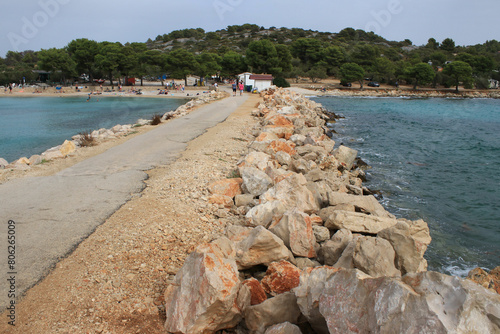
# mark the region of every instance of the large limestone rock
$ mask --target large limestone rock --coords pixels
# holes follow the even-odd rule
[[[356,209],[360,212],[368,213],[375,216],[384,217],[394,218],[394,216],[385,210],[375,197],[371,195],[367,196],[362,196],[354,195],[343,193],[336,192],[329,195],[330,206],[336,206],[344,204],[354,205]]]
[[[316,333],[323,334],[328,334],[329,332],[325,319],[319,311],[319,299],[323,292],[326,283],[333,275],[340,270],[337,268],[325,266],[324,267],[310,268],[303,271],[300,277],[300,283],[298,287],[293,290],[297,298],[297,303],[302,313],[306,318]]]
[[[376,234],[383,230],[396,225],[397,221],[396,219],[392,218],[379,217],[356,212],[352,212],[341,210],[335,210],[327,217],[320,216],[325,219],[325,226],[330,229],[336,230],[347,229],[353,232],[369,234]]]
[[[232,178],[230,179],[225,179],[216,181],[212,183],[208,186],[208,190],[213,194],[217,194],[227,196],[233,198],[237,195],[241,193],[241,185],[243,181],[241,178]]]
[[[425,306],[437,316],[438,320],[446,329],[446,333],[500,333],[500,297],[499,295],[476,284],[470,281],[434,272],[422,272],[418,273],[409,274],[403,277],[403,282],[407,284],[425,300]]]
[[[299,327],[295,325],[288,322],[283,322],[285,323],[278,324],[271,326],[266,330],[264,334],[302,334],[302,333]]]
[[[299,284],[301,272],[298,268],[289,262],[285,260],[280,261],[271,263],[268,268],[265,276],[262,280],[261,283],[265,291],[269,294],[273,296],[287,292],[298,286]]]
[[[395,252],[390,243],[385,239],[366,236],[361,236],[355,240],[355,244],[353,256],[353,266],[373,277],[388,276],[401,276],[401,272],[395,267]]]
[[[285,322],[289,322],[293,324],[297,323],[301,313],[300,312],[295,295],[291,291],[266,300],[260,304],[247,307],[244,314],[245,320],[245,324],[252,333],[260,334],[264,333],[267,327]]]
[[[249,193],[255,196],[259,196],[269,189],[273,184],[273,180],[263,171],[254,167],[243,167],[238,169],[243,180],[242,188],[244,192]]]
[[[245,217],[246,224],[253,227],[260,226],[268,227],[273,221],[279,221],[287,209],[284,203],[280,201],[276,200],[275,201],[271,201],[258,205],[254,207],[248,211]]]
[[[425,272],[406,275],[402,280],[388,277],[371,278],[355,270],[341,270],[328,280],[319,299],[319,310],[325,319],[331,333],[480,333],[498,333],[500,329],[500,296],[466,280],[433,272]]]
[[[334,151],[334,155],[337,160],[344,166],[345,166],[345,169],[349,170],[351,169],[356,158],[358,152],[355,150],[342,145]]]
[[[165,300],[166,316],[165,329],[172,333],[210,333],[222,329],[235,327],[241,320],[244,309],[250,303],[250,295],[247,287],[241,285],[237,268],[234,258],[235,253],[233,243],[228,239],[224,237],[209,244],[200,246],[188,256],[183,267],[176,276],[173,284],[169,285],[165,293]]]
[[[290,174],[271,188],[259,197],[263,203],[276,200],[282,202],[286,207],[291,208],[293,207],[308,214],[314,213],[320,209],[312,193],[306,186],[307,182],[303,174],[291,173]]]
[[[289,258],[290,254],[288,249],[284,244],[282,240],[262,226],[258,226],[251,231],[248,237],[243,240],[236,245],[236,262],[239,269],[246,269],[256,265],[263,264],[267,265],[273,262]]]
[[[76,150],[76,146],[73,141],[71,141],[65,140],[63,144],[61,146],[59,150],[63,156],[66,156],[75,152]]]
[[[396,253],[396,265],[403,275],[407,273],[425,271],[427,268],[427,262],[423,257],[426,250],[431,240],[427,224],[421,220],[414,222],[414,224],[401,220],[397,222],[397,224],[378,233],[378,236],[389,241]],[[425,233],[425,237],[415,236],[411,233],[417,230],[421,233]],[[412,230],[409,224],[416,225]]]
[[[273,164],[273,160],[271,156],[270,155],[263,152],[259,152],[256,151],[248,153],[242,161],[238,163],[238,167],[253,167],[257,168],[261,170],[265,170],[268,166],[269,164]],[[266,146],[268,145],[267,143]]]
[[[392,278],[385,278],[373,279],[356,270],[342,270],[337,273],[325,284],[325,288],[319,299],[319,310],[325,319],[330,333],[443,333],[444,327],[438,322],[435,314],[422,306],[422,302],[418,302],[418,295],[402,282]],[[411,300],[412,304],[408,305]]]
[[[0,169],[3,169],[4,168],[9,164],[8,161],[2,158],[0,158]]]
[[[293,209],[284,213],[284,214],[280,221],[272,224],[269,226],[269,230],[279,237],[292,252],[295,256],[312,258],[316,256],[314,248],[316,240],[313,232],[311,219],[308,215],[295,209]]]
[[[346,229],[341,229],[334,234],[331,239],[322,244],[320,249],[319,254],[320,261],[327,265],[331,266],[335,265],[340,258],[347,246],[353,238],[352,232]]]

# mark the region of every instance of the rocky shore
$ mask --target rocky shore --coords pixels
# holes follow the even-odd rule
[[[397,97],[420,98],[493,98],[497,99],[500,98],[500,90],[462,90],[457,93],[453,90],[443,90],[421,89],[414,90],[412,89],[397,89],[375,88],[366,88],[361,90],[356,88],[334,89],[323,89],[315,87],[300,86],[306,90],[303,93],[314,91],[314,95],[327,96],[342,96],[365,97]]]
[[[109,129],[102,128],[94,131],[88,134],[78,134],[72,137],[71,140],[66,140],[60,145],[51,148],[40,154],[36,154],[29,157],[22,157],[10,162],[0,157],[0,173],[2,174],[14,171],[28,171],[35,166],[49,162],[58,159],[63,159],[77,154],[77,150],[87,146],[99,145],[107,141],[127,136],[138,131],[139,127],[151,125],[152,120],[140,119],[133,124],[122,125],[118,124]],[[226,97],[227,93],[218,92],[212,91],[210,94],[197,97],[190,101],[178,107],[176,110],[167,112],[161,117],[161,121],[182,116],[199,106]],[[85,143],[90,137],[91,143]]]
[[[262,94],[263,101],[252,114],[260,119],[260,125],[254,129],[255,140],[249,145],[249,153],[239,161],[230,177],[210,184],[208,202],[219,207],[218,215],[234,217],[226,226],[225,235],[207,244],[199,245],[186,259],[183,266],[167,286],[164,297],[166,317],[165,328],[168,333],[304,333],[415,333],[419,332],[448,333],[496,333],[500,331],[500,295],[471,281],[428,271],[424,254],[431,240],[427,224],[423,220],[413,221],[397,219],[383,208],[362,184],[364,171],[356,166],[356,151],[344,146],[335,147],[335,143],[327,135],[326,121],[334,117],[317,104],[292,91],[270,89]]]

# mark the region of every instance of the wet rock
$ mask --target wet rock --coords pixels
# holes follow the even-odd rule
[[[489,273],[479,267],[472,270],[468,274],[466,278],[478,284],[487,289],[494,291],[500,295],[500,267],[497,267]]]
[[[301,272],[298,268],[287,261],[283,260],[271,263],[268,268],[265,276],[262,280],[261,283],[265,291],[270,295],[275,296],[287,292],[291,290],[299,285],[299,280]]]

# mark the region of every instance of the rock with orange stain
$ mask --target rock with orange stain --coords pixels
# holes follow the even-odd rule
[[[268,145],[268,149],[275,153],[279,151],[282,151],[292,156],[296,154],[295,148],[295,144],[292,142],[288,141],[276,140],[278,141],[273,141]]]
[[[272,114],[274,115],[268,115],[265,120],[266,124],[266,126],[271,127],[293,128],[294,128],[293,122],[281,115],[277,114]]]
[[[240,162],[238,163],[238,167],[242,168],[243,167],[253,167],[257,168],[261,170],[265,170],[269,165],[276,165],[276,163],[274,159],[268,154],[263,152],[253,151],[246,155],[244,159]]]
[[[241,320],[244,308],[250,304],[250,294],[248,288],[241,285],[238,271],[234,257],[235,253],[234,244],[228,239],[223,237],[209,244],[202,245],[189,255],[181,269],[176,276],[174,283],[168,286],[165,293],[165,299],[166,317],[165,328],[167,332],[176,333],[211,333],[223,329],[235,327]]]
[[[317,256],[314,248],[316,241],[314,234],[310,217],[306,214],[296,209],[292,209],[284,213],[284,214],[280,221],[274,223],[269,226],[269,230],[282,239],[287,247],[289,247],[292,252],[295,256],[302,257],[313,258]]]
[[[247,286],[249,288],[251,296],[251,300],[250,305],[257,305],[261,303],[267,299],[267,296],[265,291],[261,284],[258,280],[254,278],[251,278],[244,281],[243,280],[243,284]]]
[[[291,290],[299,285],[300,279],[301,270],[289,262],[284,260],[279,261],[271,263],[268,268],[266,274],[261,283],[265,291],[273,296],[275,296],[287,292]]]
[[[468,273],[467,279],[468,279],[490,290],[494,291],[500,295],[500,266],[495,268],[489,273],[479,267],[472,270]]]
[[[265,141],[271,141],[278,140],[280,137],[274,133],[268,132],[261,132],[260,134],[255,140],[260,142]]]
[[[297,303],[301,311],[315,331],[317,333],[329,333],[326,322],[324,318],[319,311],[319,301],[320,297],[323,292],[326,282],[341,269],[328,266],[321,266],[323,267],[309,268],[305,269],[301,273],[299,286],[294,291],[297,298]]]
[[[223,195],[232,198],[236,195],[241,193],[241,185],[244,181],[240,178],[233,178],[229,179],[225,179],[221,180],[211,183],[208,187],[209,191],[213,194]]]
[[[232,207],[234,203],[232,198],[228,196],[217,194],[213,194],[208,198],[209,203],[213,204],[222,205],[227,208],[231,208]]]

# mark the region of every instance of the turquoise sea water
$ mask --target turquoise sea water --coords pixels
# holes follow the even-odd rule
[[[72,136],[84,131],[95,130],[101,128],[110,128],[118,124],[132,124],[140,118],[150,119],[155,114],[161,114],[174,109],[185,103],[186,99],[162,99],[148,98],[106,97],[98,99],[94,96],[89,102],[85,102],[87,98],[83,97],[0,97],[0,156],[10,162],[24,156],[29,157],[33,154],[39,154],[52,147],[62,144],[66,138],[70,140]]]
[[[359,156],[372,167],[368,172],[369,180],[365,185],[372,189],[382,190],[383,196],[382,202],[387,209],[397,216],[414,220],[422,217],[429,225],[433,240],[426,254],[430,269],[451,274],[465,276],[470,269],[479,266],[490,270],[500,264],[500,100],[486,99],[416,99],[394,98],[341,98],[329,97],[313,99],[328,109],[346,117],[331,127],[338,132],[333,138],[337,144],[342,143],[359,151]]]

